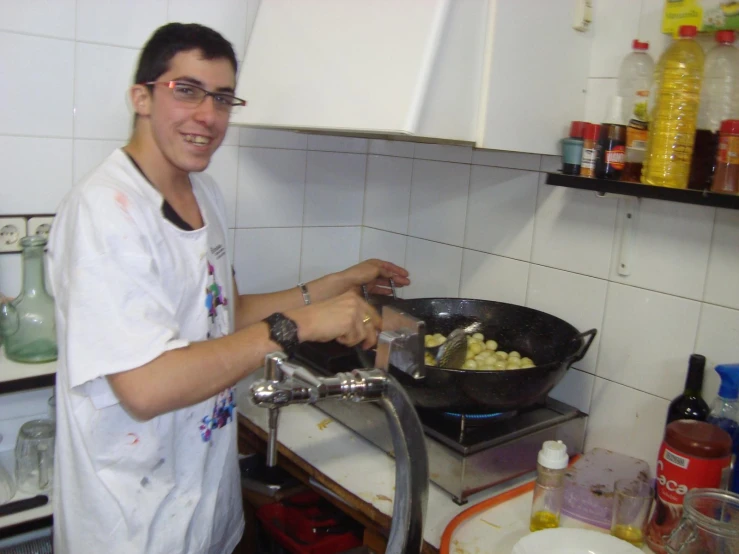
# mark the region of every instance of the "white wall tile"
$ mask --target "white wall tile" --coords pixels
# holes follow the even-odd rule
[[[706,276],[715,209],[707,207],[645,199],[620,199],[610,276],[613,281],[698,300],[702,298]],[[629,258],[630,275],[622,276],[618,274],[621,256],[622,229],[626,224],[628,212],[636,216],[636,231],[631,244]]]
[[[616,94],[617,88],[617,79],[611,78],[589,78],[587,82],[587,92],[585,108],[585,120],[594,123],[601,123],[608,117],[609,103]]]
[[[640,40],[649,42],[649,53],[656,62],[664,51],[672,41],[671,36],[661,33],[663,12],[665,3],[664,0],[641,0],[642,7],[641,12],[639,28],[639,38]]]
[[[716,365],[739,363],[739,311],[705,304],[702,307],[695,353],[706,356],[707,362],[704,378],[703,397],[710,404],[717,394],[720,383],[720,378],[714,369]],[[685,367],[687,371],[687,360]]]
[[[605,448],[646,461],[654,475],[658,451],[663,437],[668,401],[634,389],[596,377],[593,391],[586,435],[585,451],[595,448]]]
[[[248,146],[272,148],[303,149],[307,148],[308,135],[306,134],[283,130],[267,129],[258,129],[254,128],[240,127],[240,139],[239,144],[242,146]]]
[[[72,137],[74,56],[74,43],[70,41],[0,32],[0,52],[4,53],[0,58],[0,101],[4,107],[0,112],[0,133],[17,135]]]
[[[408,236],[406,250],[406,268],[410,273],[411,284],[404,289],[404,298],[437,297],[458,297],[463,253],[464,249]]]
[[[682,392],[689,357],[693,350],[697,334],[700,306],[698,302],[618,284],[609,283],[605,316],[596,373],[599,376],[670,400]]]
[[[227,226],[233,229],[236,225],[236,217],[237,201],[239,150],[239,146],[221,146],[212,157],[206,173],[212,177],[219,186],[225,200],[227,215]]]
[[[461,164],[415,160],[413,168],[413,177],[411,191],[411,207],[408,233],[413,236],[459,246],[463,245],[468,193],[470,176],[470,166]]]
[[[717,210],[708,268],[704,298],[706,302],[739,309],[739,286],[737,286],[737,277],[739,273],[739,256],[737,256],[737,245],[739,245],[739,212],[731,210]]]
[[[4,30],[58,38],[75,39],[75,0],[27,0],[21,1],[7,0],[2,3],[2,18],[0,18],[0,29]]]
[[[609,273],[611,253],[617,208],[617,201],[612,198],[597,198],[593,192],[556,187],[543,184],[545,176],[542,174],[539,189],[532,256],[533,263],[606,279]]]
[[[369,142],[369,153],[371,154],[412,158],[414,156],[415,144],[412,142],[408,142],[400,140],[393,140],[371,139]]]
[[[0,296],[6,296],[12,298],[16,297],[20,293],[22,285],[22,258],[20,253],[12,253],[0,255]]]
[[[308,152],[306,182],[306,195],[304,217],[304,226],[319,226],[362,225],[362,218],[367,155],[326,152]]]
[[[222,34],[233,46],[237,59],[243,59],[245,52],[246,24],[248,2],[244,0],[220,0],[210,3],[205,3],[200,0],[169,0],[168,11],[168,18],[169,22],[198,23],[210,27]]]
[[[372,155],[368,157],[363,221],[364,225],[398,233],[406,234],[408,229],[411,184],[413,165],[413,160],[406,158]]]
[[[589,413],[591,406],[591,397],[596,377],[589,373],[570,368],[565,374],[564,378],[555,387],[550,393],[549,396],[576,408],[585,413]]]
[[[590,61],[590,69],[588,75],[592,77],[617,77],[621,62],[626,55],[631,52],[631,44],[639,32],[641,1],[605,0],[599,0],[593,3],[593,22],[590,27],[594,35]]]
[[[236,226],[241,228],[250,227],[302,227],[305,187],[306,151],[240,147],[239,154],[237,209]]]
[[[305,227],[303,231],[303,238],[300,273],[300,280],[305,282],[315,279],[332,272],[340,271],[358,263],[361,238],[361,227],[321,227],[309,228]]]
[[[464,163],[469,164],[472,160],[472,147],[448,145],[428,143],[416,143],[414,155],[416,159],[434,160],[435,161]]]
[[[0,187],[0,205],[4,214],[54,213],[60,201],[72,186],[72,157],[73,139],[48,139],[0,136],[0,164],[3,168],[5,186]]]
[[[360,260],[375,258],[392,262],[404,268],[405,260],[405,254],[407,238],[405,235],[387,232],[363,226],[362,231],[360,254]]]
[[[541,163],[541,155],[535,154],[496,150],[489,150],[473,149],[472,164],[490,166],[538,171]]]
[[[473,165],[471,169],[470,189],[468,203],[464,247],[526,261],[530,260],[534,227],[534,216],[536,208],[539,174],[535,172]]]
[[[293,287],[299,282],[299,269],[302,229],[297,228],[257,229],[235,229],[235,244],[234,267],[236,274],[236,280],[240,294],[272,292]]]
[[[529,264],[515,260],[465,249],[463,255],[460,290],[459,296],[463,298],[471,298],[496,301],[521,305],[525,303],[526,292],[529,270]]]
[[[75,121],[74,138],[107,139],[127,140],[131,134],[133,119],[133,113],[129,97],[129,90],[132,82],[138,55],[137,51],[133,49],[78,43],[76,47],[75,83]]]
[[[308,150],[326,151],[330,152],[367,153],[368,145],[368,140],[361,138],[337,136],[325,135],[309,135],[307,146]]]
[[[562,169],[562,161],[561,156],[543,155],[541,157],[541,161],[539,170],[542,172],[556,172]]]
[[[77,0],[76,37],[78,41],[92,42],[137,48],[141,48],[155,30],[167,22],[167,0],[128,0],[124,2],[117,2],[93,0]]]
[[[247,5],[247,24],[246,39],[247,45],[253,29],[254,24],[259,7],[261,4],[261,0],[248,0]]]
[[[99,165],[114,151],[118,148],[125,146],[126,141],[93,140],[83,139],[74,139],[74,152],[73,183],[77,183],[85,177],[94,169]]]
[[[240,132],[241,128],[235,125],[230,125],[227,130],[226,134],[220,146],[239,145]]]
[[[585,357],[574,365],[578,368],[591,373],[595,372],[600,341],[603,331],[603,321],[608,283],[602,280],[532,264],[529,276],[526,306],[558,317],[566,321],[582,332],[594,328],[599,331]]]

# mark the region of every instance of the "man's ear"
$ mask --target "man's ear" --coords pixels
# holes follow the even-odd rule
[[[149,88],[146,85],[136,84],[130,88],[130,96],[133,108],[135,113],[140,116],[146,116],[150,115],[151,107],[151,96]]]

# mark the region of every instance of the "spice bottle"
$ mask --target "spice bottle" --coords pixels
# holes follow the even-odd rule
[[[587,123],[583,135],[583,146],[581,167],[580,171],[580,175],[584,177],[595,177],[595,166],[597,150],[597,143],[600,130],[600,125],[596,124]]]
[[[601,127],[598,141],[595,174],[596,178],[619,180],[625,165],[625,152],[626,128],[622,120],[622,98],[618,96],[613,96],[606,120]]]
[[[722,122],[720,129],[719,145],[716,163],[716,169],[711,190],[717,192],[735,194],[739,192],[739,120],[727,120]]]
[[[653,551],[659,554],[667,553],[664,545],[665,537],[669,535],[678,524],[682,516],[684,497],[689,490],[700,488],[718,488],[730,467],[732,442],[728,432],[706,422],[691,420],[680,420],[670,423],[666,428],[664,438],[658,455],[656,494],[655,504],[647,530],[646,542]]]
[[[533,495],[532,512],[530,523],[530,531],[559,527],[560,515],[564,497],[564,482],[568,459],[566,447],[562,441],[545,441],[538,455],[537,464],[537,476]]]
[[[563,162],[562,173],[569,175],[578,175],[580,171],[583,147],[583,135],[585,127],[588,123],[580,121],[572,121],[570,128],[569,137],[562,140],[563,157]]]

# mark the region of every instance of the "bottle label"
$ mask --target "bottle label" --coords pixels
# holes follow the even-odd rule
[[[739,136],[721,136],[719,142],[718,161],[722,164],[728,164],[735,165],[739,164]]]
[[[639,123],[633,120],[632,119],[626,131],[626,147],[632,149],[645,150],[648,136],[648,131],[645,125],[634,126]]]
[[[682,505],[686,493],[690,490],[696,488],[719,488],[721,480],[722,472],[730,463],[730,455],[719,458],[705,458],[693,457],[669,448],[663,443],[657,460],[657,495],[665,503],[675,505]]]
[[[597,152],[595,148],[587,148],[583,149],[582,160],[582,164],[581,162],[582,167],[586,167],[589,169],[594,169],[597,155]]]
[[[625,160],[625,147],[622,145],[614,145],[611,149],[606,151],[604,158],[606,165],[610,165],[613,169],[617,170],[621,170],[624,168]]]

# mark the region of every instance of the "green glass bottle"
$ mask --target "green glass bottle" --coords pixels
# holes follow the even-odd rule
[[[57,360],[57,346],[54,307],[54,300],[46,291],[44,277],[44,250],[47,240],[42,236],[29,236],[21,239],[23,266],[23,289],[17,298],[0,306],[0,332],[3,336],[6,356],[12,360],[23,363],[42,363]]]

